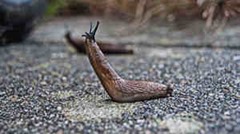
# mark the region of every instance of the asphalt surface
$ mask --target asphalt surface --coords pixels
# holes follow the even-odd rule
[[[240,93],[240,59],[239,50],[215,49],[161,48],[140,47],[135,55],[121,56],[108,56],[109,60],[122,77],[131,79],[144,80],[150,80],[162,83],[171,84],[174,88],[173,97],[134,103],[120,104],[112,102],[107,95],[100,84],[90,65],[86,56],[77,54],[71,51],[66,45],[60,44],[26,44],[24,45],[18,44],[9,46],[1,47],[0,52],[2,56],[0,58],[0,101],[0,133],[33,133],[37,132],[42,133],[62,132],[71,133],[80,132],[87,133],[100,132],[119,133],[134,132],[156,132],[174,133],[178,132],[187,133],[236,133],[240,132],[240,109],[239,105]]]
[[[60,42],[51,43],[47,42],[30,41],[19,44],[14,44],[0,47],[0,133],[56,133],[60,134],[65,133],[109,133],[210,133],[223,134],[231,133],[236,134],[240,133],[240,49],[218,48],[169,47],[135,45],[134,47],[135,55],[106,55],[109,61],[121,76],[128,79],[143,80],[149,80],[166,84],[171,84],[174,89],[172,97],[132,103],[125,103],[121,104],[112,102],[98,80],[89,63],[86,55],[78,54],[65,44]]]

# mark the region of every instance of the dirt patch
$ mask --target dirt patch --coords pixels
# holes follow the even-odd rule
[[[172,117],[164,119],[164,120],[159,122],[159,123],[162,127],[166,127],[169,131],[170,133],[177,134],[177,133],[180,134],[197,133],[198,133],[202,130],[203,126],[203,124],[201,122],[197,121],[195,117],[192,114],[188,113],[181,113]]]
[[[79,121],[94,120],[98,120],[103,118],[106,119],[116,118],[120,118],[123,113],[130,113],[134,111],[136,107],[140,104],[140,102],[136,103],[123,103],[125,104],[118,103],[111,101],[107,95],[103,96],[91,95],[85,95],[84,97],[70,101],[66,102],[62,107],[62,111],[67,118],[72,121]],[[71,92],[62,92],[62,94],[58,93],[57,92],[57,97],[64,98],[74,93]]]

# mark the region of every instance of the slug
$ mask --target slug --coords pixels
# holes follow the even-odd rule
[[[105,55],[106,54],[132,54],[134,53],[133,49],[127,46],[122,46],[106,42],[102,42],[98,41],[97,43],[99,47]],[[85,50],[84,45],[85,41],[77,38],[73,38],[71,35],[70,31],[67,31],[65,34],[65,38],[68,43],[72,46],[80,53],[86,53]]]
[[[144,81],[127,80],[120,77],[117,73],[112,67],[104,55],[96,42],[95,38],[95,34],[97,30],[99,25],[99,21],[97,21],[97,23],[94,29],[91,28],[93,28],[92,23],[91,23],[89,32],[85,32],[85,34],[81,36],[85,37],[85,48],[90,62],[95,72],[104,88],[112,100],[116,102],[133,102],[146,100],[159,98],[162,97],[166,97],[171,96],[173,89],[168,86],[154,82]]]

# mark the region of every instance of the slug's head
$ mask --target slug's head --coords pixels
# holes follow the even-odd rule
[[[83,35],[81,36],[85,37],[85,38],[90,40],[91,41],[97,42],[95,40],[95,35],[99,25],[99,21],[97,21],[97,23],[94,29],[93,28],[92,21],[90,24],[90,28],[89,32],[84,32],[86,33]]]

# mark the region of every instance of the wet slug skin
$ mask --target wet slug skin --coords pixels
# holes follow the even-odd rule
[[[97,23],[94,29],[93,30],[92,22],[90,26],[90,31],[85,33],[83,36],[85,37],[85,48],[90,62],[101,83],[106,91],[113,101],[120,102],[133,102],[146,100],[159,98],[171,96],[172,94],[173,89],[166,85],[153,82],[145,81],[140,81],[128,80],[121,78],[109,63],[96,42],[95,37],[95,35],[99,25],[99,24],[98,20]]]

